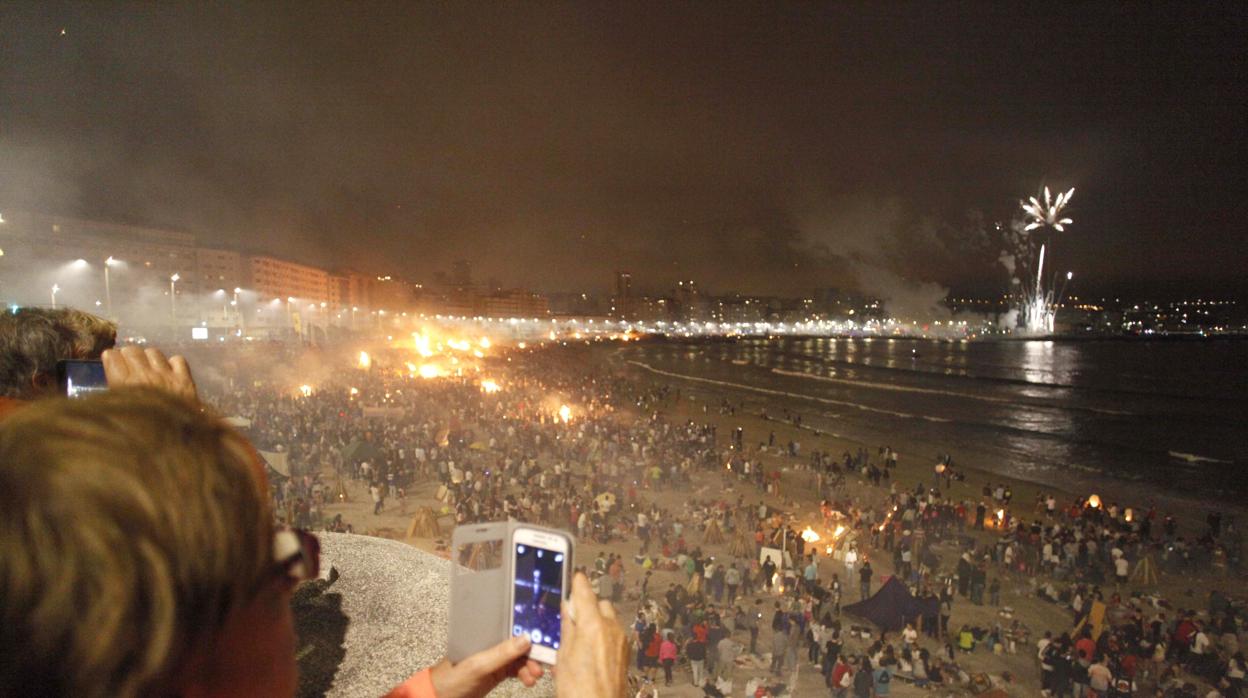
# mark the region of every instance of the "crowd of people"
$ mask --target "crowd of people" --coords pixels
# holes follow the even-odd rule
[[[0,654],[0,695],[81,696],[294,696],[296,687],[295,638],[290,599],[295,586],[319,574],[319,549],[314,535],[284,525],[270,500],[269,481],[254,446],[200,399],[187,360],[148,347],[113,348],[115,327],[80,313],[22,309],[0,315],[0,394],[5,398],[0,426]],[[560,696],[620,696],[626,684],[627,647],[610,605],[598,602],[582,574],[573,579],[555,687]],[[518,636],[454,664],[444,661],[411,677],[387,695],[397,698],[472,698],[483,696],[509,676],[531,687],[544,675],[544,667],[528,658],[529,638]],[[101,360],[109,390],[74,400],[56,396],[56,363],[66,359]]]
[[[712,695],[780,696],[792,688],[801,666],[815,671],[831,696],[887,696],[895,683],[974,690],[1017,686],[1015,674],[985,670],[976,653],[1034,653],[1042,691],[1051,696],[1197,695],[1244,696],[1243,602],[1211,587],[1179,609],[1163,596],[1148,574],[1205,578],[1240,574],[1241,536],[1233,519],[1212,513],[1196,536],[1183,536],[1179,522],[1148,504],[1141,509],[1040,493],[1029,512],[1004,482],[973,490],[950,456],[941,456],[929,477],[901,476],[893,448],[859,446],[838,455],[777,436],[776,431],[804,429],[796,412],[777,419],[721,396],[712,402],[561,347],[515,351],[480,366],[496,373],[501,390],[482,390],[482,372],[427,381],[404,371],[402,353],[375,352],[367,369],[350,364],[345,353],[276,344],[183,349],[205,378],[188,397],[186,362],[160,364],[157,384],[229,418],[269,467],[266,506],[276,526],[330,530],[366,529],[370,522],[335,514],[349,484],[370,493],[373,515],[435,500],[438,513],[457,524],[511,519],[563,528],[600,553],[578,559],[584,593],[637,610],[627,628],[638,695],[685,681]],[[869,601],[886,579],[898,580],[913,603],[893,628],[869,623],[852,604]],[[1053,606],[1043,637],[1012,613],[1011,599],[1025,596]],[[80,340],[80,348],[57,349],[64,356],[95,356],[105,347]],[[541,670],[521,662],[513,672],[529,683]],[[47,387],[41,382],[0,372],[10,383]],[[79,340],[95,326],[79,319]],[[110,382],[121,373],[115,350]]]

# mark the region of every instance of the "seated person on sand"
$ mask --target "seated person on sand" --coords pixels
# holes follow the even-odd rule
[[[78,400],[42,400],[21,408],[0,424],[0,568],[4,573],[0,620],[0,695],[76,696],[293,697],[296,686],[295,636],[289,598],[296,584],[315,575],[320,555],[313,536],[275,526],[262,467],[248,441],[200,407],[184,361],[167,361],[158,352],[130,347],[103,355],[111,390]],[[611,606],[594,598],[583,576],[576,576],[565,622],[556,686],[559,696],[618,698],[625,687],[628,648]],[[510,676],[532,687],[544,670],[527,658],[528,640],[515,637],[455,665],[445,661],[412,677],[390,694],[407,698],[477,698]]]

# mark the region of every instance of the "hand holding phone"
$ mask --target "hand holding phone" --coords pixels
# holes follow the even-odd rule
[[[119,349],[111,349],[104,352],[101,358],[109,385],[113,387],[128,386],[150,386],[166,390],[191,401],[197,401],[197,390],[188,364],[184,358],[176,355],[167,359],[158,349],[127,346]]]

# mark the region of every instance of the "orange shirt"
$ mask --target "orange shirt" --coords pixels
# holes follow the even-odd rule
[[[22,407],[25,403],[24,401],[5,397],[0,397],[0,421],[8,417],[13,412]]]
[[[432,682],[430,670],[426,669],[417,673],[401,684],[390,691],[384,698],[437,698]]]

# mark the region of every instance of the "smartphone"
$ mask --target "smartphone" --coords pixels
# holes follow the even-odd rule
[[[102,362],[97,360],[62,360],[57,363],[57,377],[60,394],[70,398],[77,398],[107,389],[107,382]]]
[[[520,527],[512,535],[513,573],[510,602],[511,614],[511,632],[513,636],[528,635],[532,643],[529,655],[534,660],[551,665],[555,664],[561,638],[561,619],[562,602],[570,590],[571,544],[568,536],[552,531]]]

